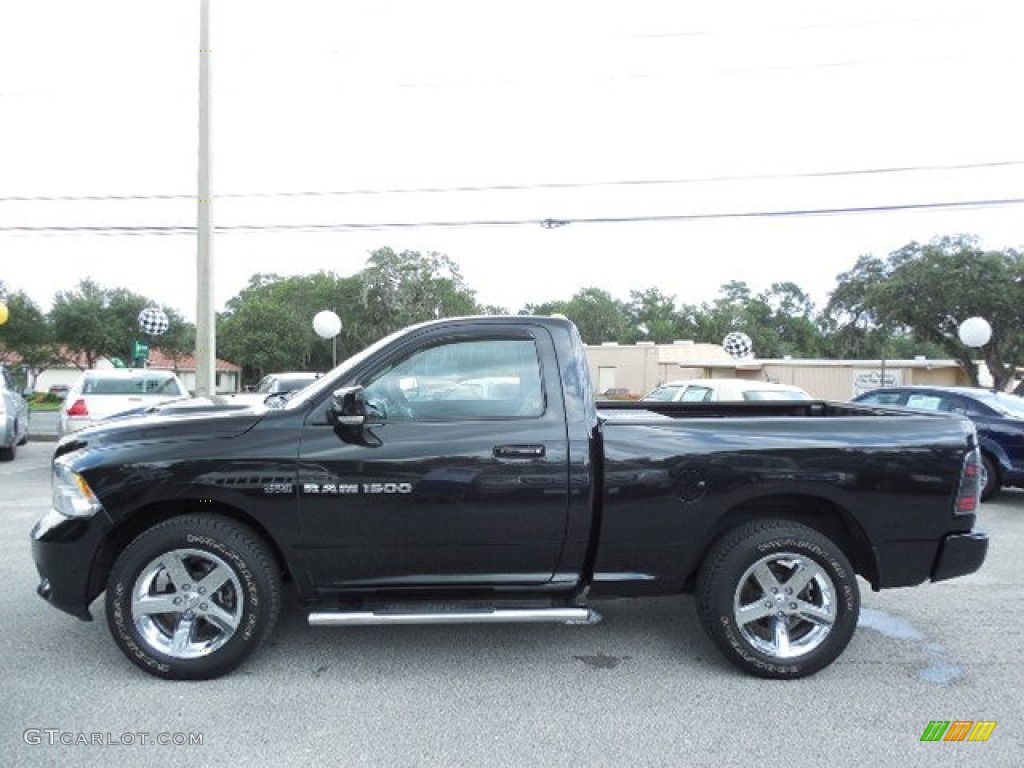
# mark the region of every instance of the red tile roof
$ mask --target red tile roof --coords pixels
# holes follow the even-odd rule
[[[197,369],[194,356],[189,354],[181,355],[176,358],[166,353],[160,348],[154,347],[150,349],[148,368],[193,372]],[[74,352],[65,348],[61,350],[62,359],[67,367],[76,367],[82,370],[88,369],[88,361],[81,352]],[[241,366],[219,359],[215,360],[215,370],[219,372],[241,372]],[[20,356],[14,352],[10,352],[0,349],[0,360],[10,365],[18,365],[21,361]],[[131,363],[131,359],[126,356],[121,358],[127,366]]]
[[[162,369],[174,369],[178,371],[195,371],[197,366],[193,355],[181,355],[176,358],[166,353],[161,348],[153,347],[150,350],[148,367]],[[241,366],[219,359],[215,360],[215,370],[219,372],[241,372]]]

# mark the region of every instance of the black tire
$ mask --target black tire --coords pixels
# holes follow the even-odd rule
[[[855,574],[843,552],[828,538],[803,524],[781,520],[747,523],[727,533],[710,550],[701,567],[695,590],[696,611],[705,631],[727,660],[751,675],[776,679],[795,679],[816,673],[839,657],[849,643],[859,618],[860,596]]]
[[[264,541],[252,530],[228,518],[210,515],[175,518],[156,525],[140,535],[122,551],[111,570],[106,593],[106,617],[113,639],[129,659],[149,674],[168,679],[208,679],[224,675],[245,660],[270,635],[280,612],[280,579],[272,553]]]
[[[17,453],[17,443],[13,443],[8,447],[0,447],[0,461],[6,462],[15,460]]]
[[[1001,489],[1001,484],[998,467],[991,457],[986,453],[982,453],[981,458],[983,471],[982,484],[980,495],[981,501],[986,501],[991,499],[997,495]]]

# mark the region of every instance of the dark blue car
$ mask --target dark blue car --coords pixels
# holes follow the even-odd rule
[[[892,406],[961,414],[971,419],[976,426],[983,458],[982,499],[992,498],[1003,486],[1024,487],[1024,398],[1011,394],[966,387],[926,386],[904,386],[875,389],[852,398],[854,402],[883,406]]]

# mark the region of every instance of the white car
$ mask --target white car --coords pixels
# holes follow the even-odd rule
[[[755,401],[813,400],[812,396],[797,386],[763,381],[740,379],[692,379],[669,382],[657,388],[642,398],[643,401],[680,402]]]
[[[59,412],[58,433],[62,436],[90,426],[110,417],[128,411],[145,408],[190,396],[183,380],[171,371],[150,369],[116,369],[96,369],[85,371],[70,388]]]

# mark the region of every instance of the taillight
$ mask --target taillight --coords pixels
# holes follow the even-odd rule
[[[955,514],[961,515],[974,513],[977,509],[980,497],[982,472],[979,451],[975,449],[965,456],[961,473],[956,503]]]
[[[69,417],[88,417],[88,409],[84,400],[85,399],[77,399],[66,412]]]

